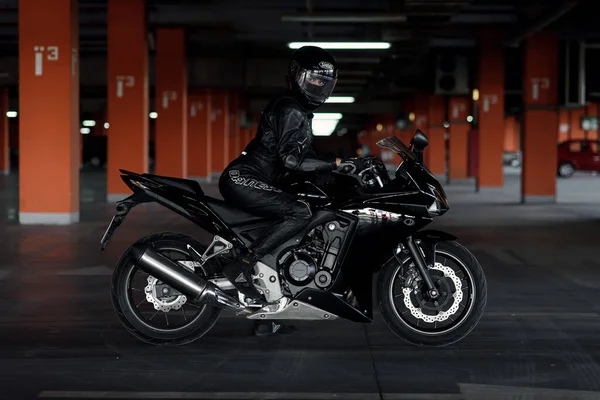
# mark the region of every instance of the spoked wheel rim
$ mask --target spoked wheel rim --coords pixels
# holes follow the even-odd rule
[[[440,250],[436,250],[436,265],[428,270],[435,285],[441,294],[437,302],[433,302],[425,297],[424,283],[422,279],[416,284],[417,292],[414,287],[404,288],[406,273],[410,268],[411,260],[407,259],[395,269],[390,282],[389,290],[390,302],[396,316],[401,323],[410,329],[422,335],[434,336],[445,335],[461,326],[467,319],[474,307],[476,295],[475,281],[471,272],[459,258],[447,252]]]
[[[175,294],[164,296],[162,290],[171,288],[134,265],[128,272],[126,278],[126,299],[135,318],[143,325],[155,331],[167,333],[174,333],[185,329],[192,325],[210,311],[205,304],[199,305],[193,304],[184,296]],[[175,261],[192,261],[186,253],[180,249],[169,247],[162,247],[156,251]],[[200,274],[204,276],[204,270]],[[174,258],[173,255],[180,255]]]

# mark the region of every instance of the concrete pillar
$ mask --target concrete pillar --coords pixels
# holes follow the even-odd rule
[[[189,110],[188,127],[188,142],[187,146],[188,152],[188,174],[191,179],[195,179],[201,181],[209,181],[212,156],[211,145],[211,125],[212,104],[210,91],[206,90],[205,91],[192,93],[188,94],[188,106]]]
[[[471,123],[466,120],[471,112],[471,99],[464,97],[454,97],[449,99],[448,111],[449,129],[449,140],[448,149],[449,153],[448,168],[448,176],[449,180],[462,180],[468,178],[468,161],[469,133],[471,129]]]
[[[493,31],[485,31],[480,39],[479,62],[479,77],[478,88],[479,92],[478,109],[478,140],[477,185],[479,190],[493,190],[502,189],[504,184],[503,175],[504,114],[504,98],[505,66],[503,36]]]
[[[522,203],[539,202],[555,202],[556,197],[557,153],[557,135],[559,119],[559,113],[557,108],[558,98],[558,41],[555,36],[548,34],[537,34],[526,39],[524,51],[524,78],[523,137],[522,141],[523,147],[522,198]]]
[[[429,140],[429,145],[426,149],[424,155],[425,164],[433,175],[442,175],[446,173],[446,150],[445,135],[446,129],[443,125],[446,120],[446,101],[444,97],[439,95],[430,95],[428,103],[428,123],[426,133]]]
[[[79,85],[79,58],[78,5],[76,0],[55,0],[51,1],[23,0],[19,2],[19,124],[20,159],[19,178],[19,221],[23,224],[71,224],[79,221],[79,170],[80,156]]]
[[[106,120],[110,127],[104,131],[104,118],[98,120],[92,134],[97,135],[107,134],[107,201],[116,201],[128,196],[131,191],[121,179],[119,170],[123,169],[138,173],[147,173],[149,158],[149,116],[148,55],[146,9],[146,0],[108,0],[108,21],[107,28],[108,52],[107,75],[108,99]]]
[[[185,44],[185,31],[181,28],[159,28],[156,32],[156,111],[158,115],[156,121],[155,152],[156,153],[155,170],[157,175],[183,178],[187,178],[187,117],[188,113],[187,100],[187,76]]]

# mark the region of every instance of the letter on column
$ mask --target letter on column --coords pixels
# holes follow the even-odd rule
[[[211,95],[209,91],[205,91],[201,93],[193,93],[188,95],[188,106],[189,110],[188,129],[188,174],[190,178],[202,181],[209,181],[211,161],[211,109]]]
[[[147,30],[145,0],[108,0],[108,77],[108,98],[107,121],[110,125],[107,131],[107,197],[109,201],[119,200],[127,196],[130,191],[120,177],[119,168],[142,174],[148,172],[149,143],[148,60]],[[97,124],[94,134],[98,134],[104,123],[101,119]]]
[[[71,224],[79,221],[79,173],[80,151],[78,21],[77,0],[56,0],[50,1],[20,0],[19,5],[19,144],[20,149],[19,186],[19,219],[21,224]]]
[[[478,170],[477,185],[479,189],[492,188],[502,188],[504,184],[503,175],[504,116],[504,47],[501,36],[495,32],[486,32],[481,36],[479,56],[479,89],[480,97],[478,103],[478,116],[479,120],[478,127]]]
[[[185,41],[185,31],[180,28],[159,28],[156,32],[156,111],[158,115],[156,121],[155,151],[156,157],[156,174],[183,178],[187,177],[187,87]]]
[[[556,194],[557,154],[557,135],[559,122],[557,78],[558,74],[558,41],[556,37],[548,34],[537,34],[526,39],[525,48],[523,83],[524,90],[523,157],[522,188],[522,202],[554,202]]]

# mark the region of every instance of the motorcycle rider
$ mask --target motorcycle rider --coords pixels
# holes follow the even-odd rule
[[[257,261],[300,231],[310,222],[312,211],[308,204],[279,188],[278,181],[286,172],[327,174],[336,168],[347,173],[360,168],[362,160],[355,158],[342,160],[338,158],[329,160],[317,157],[312,148],[312,112],[324,103],[333,92],[337,80],[338,70],[336,60],[329,52],[314,46],[306,46],[297,50],[292,56],[288,67],[287,78],[288,90],[271,100],[261,114],[256,135],[250,142],[240,156],[227,166],[219,181],[219,190],[227,202],[249,213],[275,220],[273,224],[263,232],[259,238],[233,262],[224,267],[224,274],[240,292],[259,304],[265,301],[252,283],[252,272]],[[291,332],[291,328],[279,323],[259,324],[254,326],[256,335]]]

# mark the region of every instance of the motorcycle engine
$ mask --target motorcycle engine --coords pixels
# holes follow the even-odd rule
[[[312,282],[317,272],[317,263],[313,257],[305,249],[300,249],[286,254],[281,260],[280,268],[283,273],[286,280],[291,284],[295,286],[304,286]]]
[[[305,238],[305,244],[287,252],[278,260],[278,269],[283,278],[282,283],[284,290],[293,296],[307,288],[326,290],[333,284],[335,276],[334,266],[342,240],[345,225],[341,228],[340,222],[336,221],[314,228]]]

